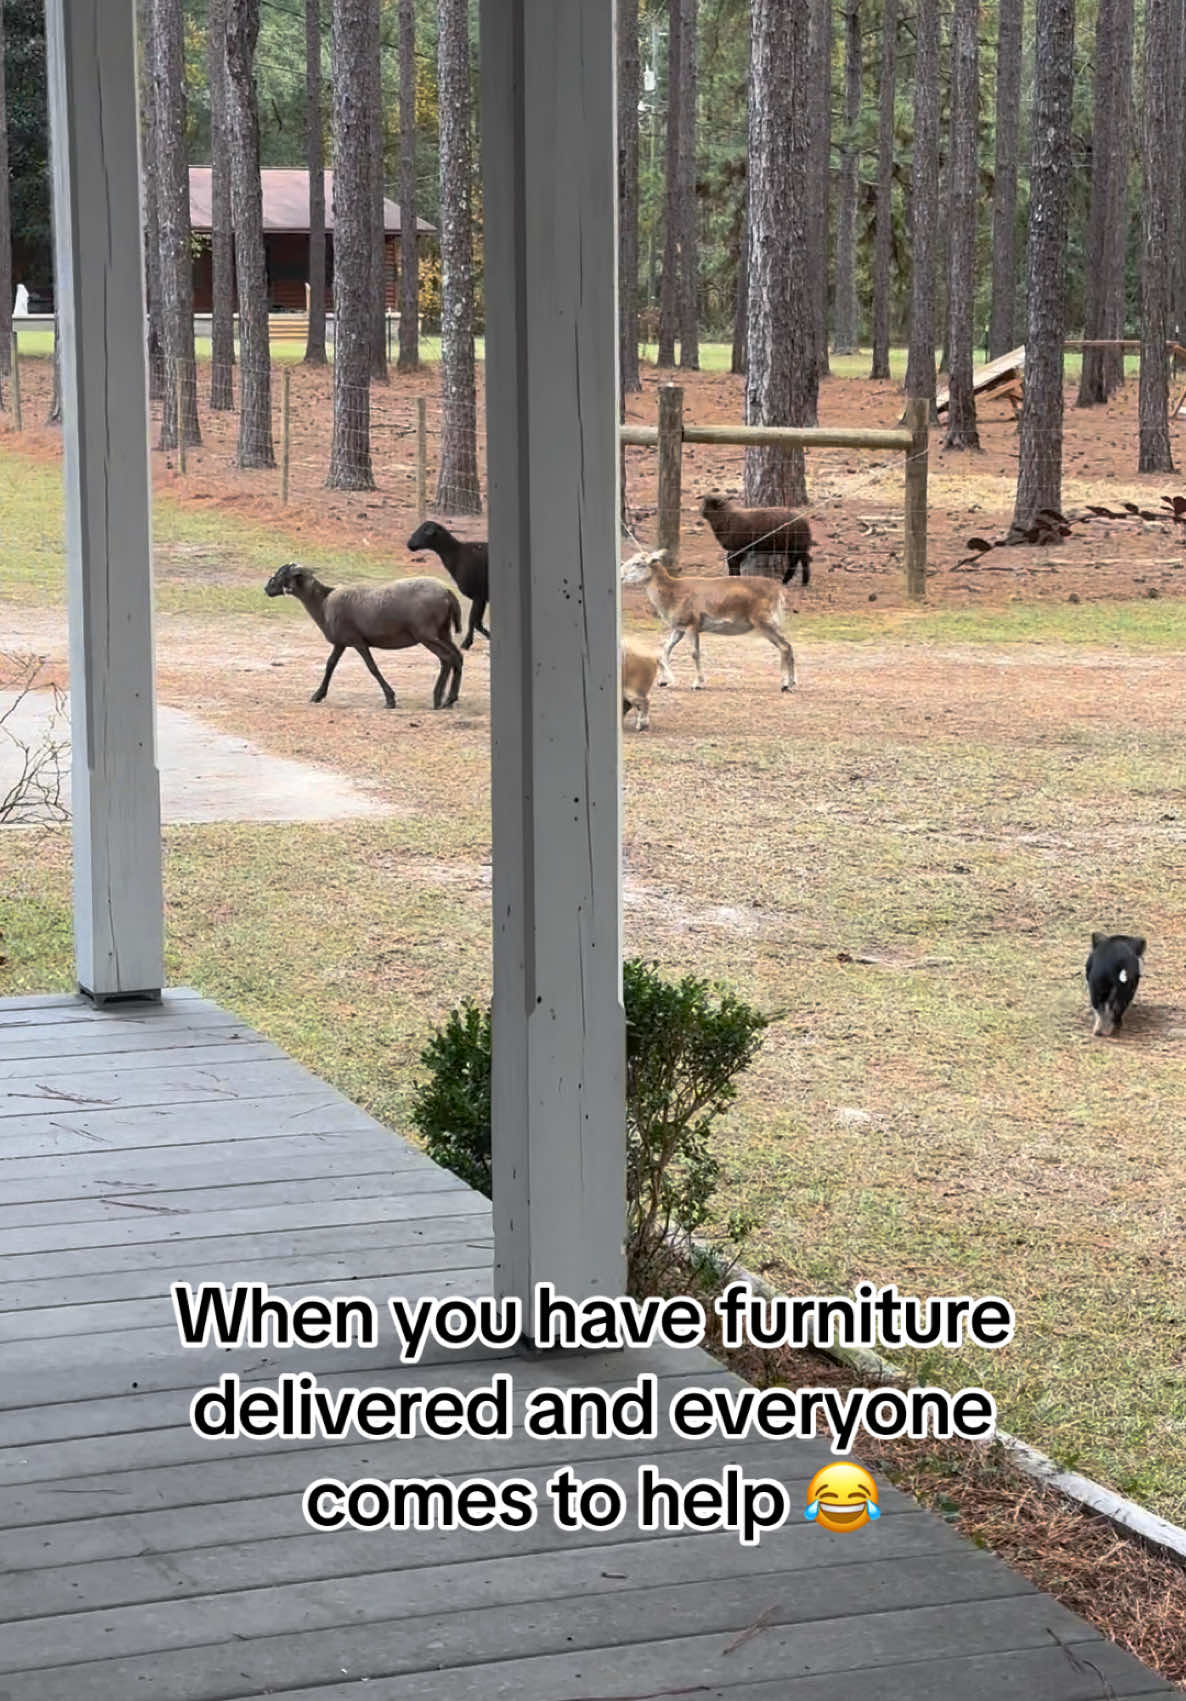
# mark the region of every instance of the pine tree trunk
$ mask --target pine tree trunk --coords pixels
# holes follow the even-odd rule
[[[912,281],[909,348],[906,382],[907,395],[928,399],[933,419],[936,390],[935,357],[937,235],[939,180],[938,123],[939,101],[939,32],[937,0],[918,0],[916,19],[916,49],[914,99],[914,145],[911,232]]]
[[[369,0],[331,0],[331,52],[334,250],[334,298],[333,425],[328,485],[332,488],[356,490],[374,488],[370,443],[369,387],[371,360],[372,311],[369,50]]]
[[[1173,130],[1175,153],[1173,165],[1173,181],[1178,187],[1177,203],[1171,228],[1171,239],[1174,244],[1176,276],[1176,292],[1172,317],[1172,337],[1181,345],[1186,337],[1186,226],[1182,223],[1186,215],[1186,115],[1180,109]],[[1179,28],[1174,87],[1181,91],[1186,83],[1186,5],[1177,9]],[[1171,363],[1171,372],[1175,377],[1178,369]]]
[[[211,196],[212,246],[212,331],[210,409],[224,411],[234,408],[233,377],[234,349],[234,242],[232,228],[230,149],[226,105],[226,35],[228,0],[210,0],[207,22],[207,70],[210,92],[212,184]]]
[[[1172,340],[1179,341],[1183,322],[1182,303],[1184,281],[1182,261],[1183,233],[1177,228],[1177,219],[1186,200],[1186,187],[1183,183],[1183,116],[1180,98],[1183,88],[1183,28],[1186,23],[1186,7],[1179,3],[1172,6],[1170,23],[1171,43],[1169,86],[1175,93],[1168,123],[1168,184],[1170,188],[1169,216],[1170,282],[1168,333]]]
[[[820,378],[830,375],[828,332],[831,118],[832,50],[833,31],[832,0],[811,0],[808,38],[809,74],[801,96],[808,101],[810,132],[808,148],[808,173],[811,184],[808,203],[808,247],[805,251],[804,277],[811,287],[813,335],[815,340],[817,373]],[[814,411],[810,423],[815,423]]]
[[[1018,533],[1030,529],[1041,511],[1060,509],[1064,396],[1063,363],[1066,311],[1066,245],[1073,156],[1071,144],[1074,36],[1074,0],[1036,0],[1035,79],[1027,267],[1027,334],[1025,348],[1025,389],[1020,426],[1019,472],[1013,526]]]
[[[883,0],[879,86],[879,134],[873,289],[871,379],[890,379],[890,315],[892,282],[893,226],[892,222],[895,100],[898,17],[898,0]]]
[[[746,371],[748,324],[748,298],[750,247],[748,192],[747,187],[741,209],[741,228],[740,247],[735,292],[734,323],[730,370],[733,375],[744,375]]]
[[[141,160],[141,177],[147,281],[148,353],[148,393],[151,401],[164,401],[165,375],[161,318],[161,283],[159,225],[157,206],[157,179],[158,171],[152,67],[152,23],[148,0],[137,0],[137,31],[139,47],[139,77]]]
[[[979,449],[973,381],[975,328],[974,309],[976,290],[975,264],[978,188],[978,0],[955,0],[952,31],[951,189],[948,237],[948,297],[949,403],[946,446],[951,449]]]
[[[1169,226],[1171,198],[1177,198],[1178,186],[1172,179],[1173,144],[1170,130],[1181,122],[1180,92],[1173,80],[1178,22],[1172,0],[1146,0],[1142,154],[1143,164],[1141,302],[1141,357],[1139,387],[1139,472],[1173,473],[1168,414],[1169,356],[1167,348],[1173,257]]]
[[[370,0],[369,23],[370,150],[371,176],[370,182],[371,214],[370,228],[372,284],[371,378],[382,383],[388,383],[386,344],[386,291],[385,172],[385,133],[380,52],[381,34],[380,0]]]
[[[699,288],[697,170],[698,65],[697,61],[698,0],[681,0],[680,175],[680,368],[690,370],[699,370],[698,313]]]
[[[949,326],[950,320],[949,301],[950,232],[952,208],[952,157],[950,145],[944,152],[941,115],[945,105],[949,114],[953,97],[953,66],[950,38],[944,43],[944,25],[948,20],[945,7],[940,19],[940,104],[939,141],[941,185],[934,251],[936,282],[936,330],[942,339],[938,371],[950,375]],[[945,44],[948,73],[944,80]]]
[[[184,42],[181,0],[150,0],[157,170],[156,174],[165,388],[160,447],[167,451],[177,446],[178,395],[180,391],[182,428],[186,444],[200,444],[194,345],[191,234],[185,132]]]
[[[619,363],[621,395],[641,391],[638,356],[639,189],[639,119],[640,81],[638,0],[618,0],[618,22],[619,322]]]
[[[0,0],[0,375],[7,375],[11,368],[11,344],[13,295],[12,244],[9,185],[8,142],[6,106],[3,4]]]
[[[416,180],[415,63],[415,0],[400,0],[399,20],[400,76],[400,199],[401,221],[399,352],[397,370],[407,372],[419,369],[419,266]]]
[[[260,0],[228,0],[226,42],[226,86],[228,127],[230,135],[232,212],[234,222],[240,334],[240,401],[237,463],[243,469],[275,466],[271,414],[271,376],[267,279],[264,247],[258,113],[254,74],[254,58],[260,23]]]
[[[993,203],[991,312],[989,336],[989,358],[996,358],[1016,347],[1017,288],[1018,266],[1017,221],[1019,137],[1022,45],[1023,0],[1000,0],[996,92],[996,141]]]
[[[804,425],[815,417],[818,386],[817,350],[812,292],[801,287],[809,253],[809,208],[815,184],[809,173],[811,122],[808,99],[810,0],[753,0],[751,19],[750,112],[748,175],[750,203],[751,276],[748,321],[746,417],[749,424]],[[804,505],[807,498],[803,451],[763,447],[746,450],[745,500],[752,505]]]
[[[658,335],[657,364],[660,368],[674,366],[679,314],[679,245],[681,214],[679,172],[681,143],[682,37],[682,0],[668,0],[667,113],[665,148],[665,197],[663,262],[660,286],[660,309]]]
[[[1106,279],[1105,296],[1101,312],[1102,336],[1114,340],[1124,339],[1127,327],[1127,261],[1129,245],[1130,209],[1129,181],[1134,127],[1132,86],[1134,17],[1133,0],[1114,0],[1112,111],[1110,131],[1115,168],[1110,174],[1110,200],[1103,263]],[[1110,396],[1125,383],[1124,351],[1119,348],[1104,350],[1103,373],[1105,396]]]
[[[477,456],[472,227],[471,209],[470,66],[467,0],[439,0],[438,73],[440,124],[442,307],[441,357],[443,398],[441,454],[435,506],[440,512],[461,514],[481,512]]]
[[[1091,192],[1085,253],[1084,339],[1091,341],[1104,337],[1103,314],[1106,279],[1107,222],[1112,208],[1112,176],[1118,168],[1112,135],[1115,107],[1114,84],[1115,74],[1114,41],[1116,0],[1099,0],[1095,39],[1095,70],[1093,103]],[[1083,352],[1077,407],[1103,404],[1107,398],[1104,374],[1104,350],[1088,347]]]
[[[325,198],[322,81],[322,30],[320,0],[306,0],[306,146],[310,217],[308,274],[309,296],[308,330],[304,360],[307,365],[323,366],[327,363],[325,298],[326,294],[326,269]]]
[[[844,130],[840,152],[840,179],[837,217],[835,295],[833,319],[833,349],[835,353],[851,354],[857,352],[859,341],[859,322],[856,281],[856,257],[859,169],[858,133],[861,111],[862,77],[862,25],[860,0],[844,0],[845,75]]]

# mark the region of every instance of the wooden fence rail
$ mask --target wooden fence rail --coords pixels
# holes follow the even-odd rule
[[[861,451],[902,453],[905,461],[904,562],[907,595],[915,601],[925,597],[927,562],[927,501],[929,437],[926,402],[908,400],[902,428],[885,430],[758,426],[697,426],[683,422],[683,391],[679,386],[665,385],[659,389],[659,425],[622,424],[618,431],[622,446],[658,448],[657,544],[677,559],[679,552],[679,522],[682,487],[682,450],[684,443],[740,446],[781,445],[787,448],[841,448]]]

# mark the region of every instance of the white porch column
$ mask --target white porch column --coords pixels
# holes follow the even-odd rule
[[[624,1277],[624,1028],[621,1001],[620,748],[617,426],[615,44],[613,0],[481,0],[489,527],[491,561],[494,977],[493,1168],[496,1285],[530,1303],[534,1283],[547,1280],[571,1298],[622,1292]]]
[[[60,321],[71,685],[75,943],[78,981],[96,999],[158,994],[163,982],[159,782],[155,754],[144,282],[139,180],[134,0],[47,0],[47,63],[52,142],[56,302]]]

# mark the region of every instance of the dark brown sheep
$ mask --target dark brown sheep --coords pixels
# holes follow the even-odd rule
[[[489,630],[481,623],[489,599],[488,544],[484,541],[461,541],[436,521],[425,521],[408,540],[407,547],[412,553],[429,550],[436,553],[460,590],[471,602],[468,629],[460,648],[467,649],[472,645],[476,628],[489,640]]]
[[[438,657],[442,665],[433,693],[433,709],[453,706],[459,693],[464,658],[451,635],[462,628],[459,599],[448,586],[433,578],[414,578],[384,585],[363,585],[335,588],[322,584],[313,573],[293,562],[277,568],[264,589],[269,598],[288,594],[299,600],[332,647],[322,682],[311,701],[323,702],[336,666],[347,648],[354,648],[382,688],[388,709],[396,707],[396,695],[377,667],[371,649],[398,649],[422,644]]]
[[[782,583],[789,583],[797,569],[801,569],[802,584],[806,587],[810,580],[811,531],[807,520],[790,508],[743,508],[724,496],[710,495],[704,498],[701,511],[726,554],[729,574],[735,576],[742,574],[744,558],[750,554],[775,557],[782,568]]]

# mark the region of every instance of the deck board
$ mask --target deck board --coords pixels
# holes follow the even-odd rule
[[[405,1366],[387,1332],[379,1349],[180,1349],[167,1296],[170,1281],[261,1279],[290,1299],[309,1292],[407,1295],[488,1292],[492,1251],[488,1204],[216,1006],[186,992],[153,1007],[99,1012],[60,996],[0,1003],[0,1695],[7,1701],[234,1701],[283,1692],[288,1701],[572,1701],[684,1691],[734,1701],[985,1701],[1167,1695],[1170,1687],[998,1561],[886,1485],[882,1519],[853,1540],[795,1521],[747,1549],[728,1533],[557,1530],[546,1510],[529,1530],[314,1533],[300,1519],[300,1490],[316,1476],[525,1478],[541,1489],[560,1462],[631,1487],[642,1461],[685,1483],[734,1463],[784,1483],[798,1500],[829,1451],[823,1441],[541,1438],[370,1441],[203,1442],[187,1425],[191,1394],[231,1370],[258,1382],[309,1369],[323,1385],[483,1387],[499,1371],[514,1374],[517,1412],[529,1389],[549,1384],[627,1386],[644,1369],[659,1378],[660,1406],[680,1386],[736,1382],[700,1350],[551,1357],[433,1351]]]

